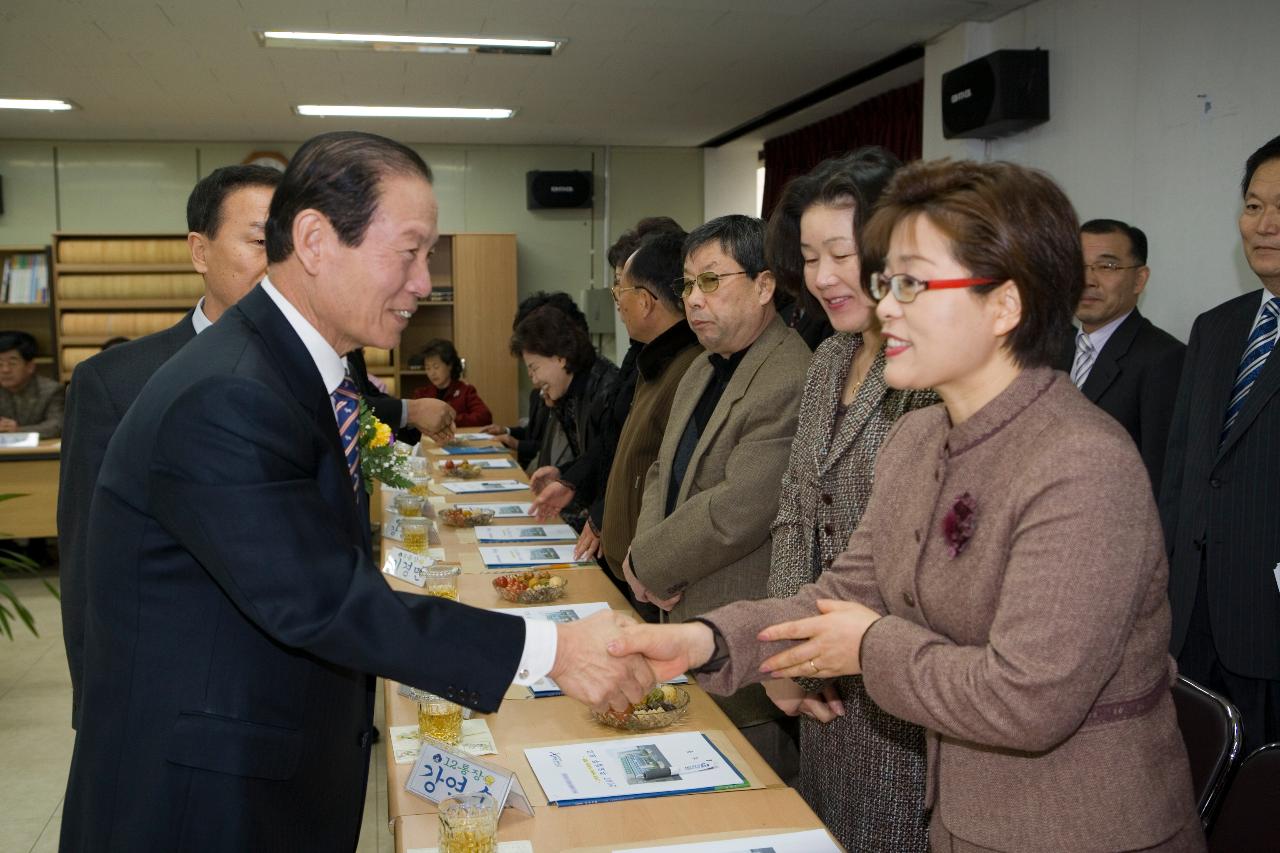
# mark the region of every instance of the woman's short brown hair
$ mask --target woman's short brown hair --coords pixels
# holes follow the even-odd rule
[[[526,353],[549,357],[560,357],[565,359],[567,372],[574,374],[589,370],[595,359],[596,355],[587,332],[560,310],[550,305],[545,305],[532,311],[517,324],[509,346],[512,354],[519,358]]]
[[[950,240],[952,256],[974,276],[1014,281],[1021,299],[1022,319],[1005,342],[1015,362],[1022,367],[1052,366],[1070,345],[1071,323],[1083,289],[1083,263],[1077,216],[1067,196],[1046,173],[1011,163],[938,160],[908,165],[895,174],[863,234],[864,271],[882,269],[894,227],[922,213]],[[971,288],[983,295],[999,285]]]

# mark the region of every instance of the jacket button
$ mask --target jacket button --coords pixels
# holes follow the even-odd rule
[[[915,529],[914,532],[914,537],[916,544],[920,543],[921,539],[921,533],[919,529]]]
[[[825,568],[830,569],[833,564],[833,558],[825,558],[824,564]]]
[[[1209,482],[1210,486],[1215,489],[1220,488],[1221,484],[1220,480],[1216,478],[1211,478]]]
[[[916,606],[916,602],[912,594],[908,591],[904,591],[903,596],[903,600],[905,604],[909,607],[913,608]]]
[[[822,493],[821,498],[822,502],[827,505],[831,505],[833,501],[832,496],[827,493]]]
[[[368,731],[362,731],[357,739],[357,746],[362,749],[369,747],[371,740],[371,733]]]
[[[937,468],[934,472],[934,476],[935,482],[936,482],[940,480],[940,472]]]
[[[823,532],[829,536],[833,535],[835,531],[834,526],[830,523],[826,523],[823,527]]]

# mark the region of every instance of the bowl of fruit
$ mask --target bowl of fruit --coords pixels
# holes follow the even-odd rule
[[[544,570],[537,570],[499,575],[492,582],[495,589],[502,598],[510,602],[530,604],[541,604],[560,599],[565,593],[567,581],[563,576]]]
[[[633,705],[626,711],[618,712],[611,709],[604,712],[591,711],[593,718],[598,722],[614,728],[635,731],[645,731],[663,728],[679,721],[687,711],[690,700],[688,691],[675,685],[663,684],[656,687],[647,694],[641,703]]]
[[[480,510],[452,507],[437,511],[437,518],[446,526],[462,528],[486,525],[492,521],[495,516],[494,510]]]
[[[456,462],[453,460],[446,460],[441,467],[442,472],[446,478],[467,479],[474,479],[480,477],[485,469],[466,461],[460,462]]]

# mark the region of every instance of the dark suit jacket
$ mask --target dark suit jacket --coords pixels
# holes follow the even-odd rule
[[[1130,315],[1117,327],[1099,353],[1081,390],[1085,396],[1121,423],[1133,438],[1138,447],[1151,479],[1154,494],[1159,493],[1169,426],[1186,346],[1154,325],[1135,308]]]
[[[190,311],[181,321],[166,330],[114,347],[89,358],[76,367],[68,390],[62,442],[57,517],[60,559],[59,570],[63,632],[72,685],[72,725],[78,726],[83,664],[85,582],[84,571],[90,502],[108,443],[123,417],[153,373],[196,335]]]
[[[366,524],[342,454],[332,404],[310,354],[260,286],[159,370],[126,415],[109,446],[93,500],[89,531],[83,704],[62,824],[62,851],[353,850],[357,840],[368,768],[374,672],[486,711],[496,710],[518,664],[524,640],[524,621],[435,598],[394,593],[370,561]]]
[[[400,427],[405,404],[399,397],[387,394],[375,386],[369,378],[368,372],[362,349],[357,349],[347,354],[348,369],[353,381],[376,418],[392,427],[398,440],[411,444],[417,444],[421,437],[420,431],[410,426]]]
[[[1262,297],[1260,291],[1254,291],[1203,313],[1193,324],[1171,427],[1161,500],[1161,512],[1170,559],[1170,596],[1173,618],[1171,649],[1175,656],[1182,651],[1197,593],[1203,551],[1210,618],[1217,652],[1224,665],[1238,676],[1280,680],[1280,601],[1273,570],[1280,558],[1280,526],[1275,515],[1280,504],[1280,358],[1274,350],[1267,360],[1221,450],[1219,437],[1238,366]]]

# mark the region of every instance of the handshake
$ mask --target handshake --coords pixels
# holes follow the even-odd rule
[[[641,701],[654,684],[671,678],[703,664],[710,658],[714,648],[713,633],[704,623],[694,622],[677,625],[648,625],[638,623],[628,615],[614,611],[594,615],[584,620],[557,624],[557,652],[550,675],[565,694],[599,711],[609,708],[620,712]]]

